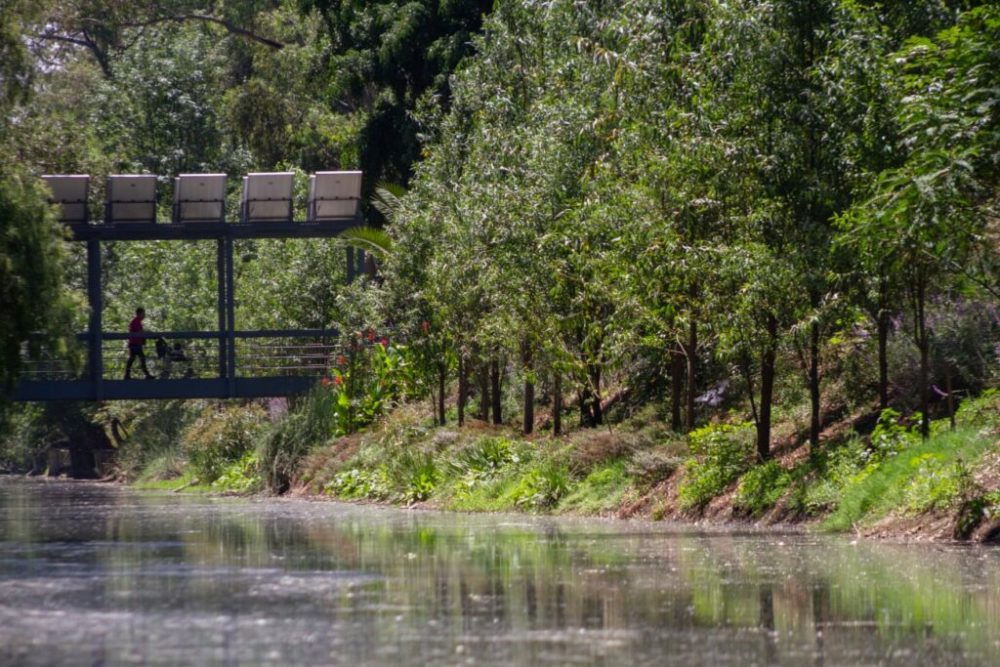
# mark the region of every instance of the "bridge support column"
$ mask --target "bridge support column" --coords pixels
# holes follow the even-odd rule
[[[90,238],[87,242],[87,292],[90,311],[88,338],[88,363],[89,377],[91,384],[93,400],[103,400],[103,342],[102,338],[103,316],[103,309],[100,241]]]
[[[226,285],[226,318],[225,337],[227,349],[227,365],[226,372],[228,397],[236,397],[236,391],[235,317],[234,267],[233,262],[233,241],[231,237],[226,237],[224,244],[224,253]]]
[[[218,302],[217,306],[218,316],[218,329],[219,333],[218,344],[218,377],[223,378],[227,377],[228,358],[227,353],[227,338],[226,333],[228,329],[227,324],[227,280],[225,240],[221,238],[217,242],[217,272]]]

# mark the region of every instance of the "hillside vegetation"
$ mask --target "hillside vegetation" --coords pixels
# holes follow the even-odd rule
[[[45,173],[94,174],[91,207],[99,212],[102,175],[123,171],[157,173],[167,194],[175,173],[226,171],[236,200],[240,173],[280,169],[296,170],[296,210],[302,214],[308,172],[363,168],[368,230],[338,241],[239,241],[237,328],[328,327],[343,333],[325,378],[309,396],[258,403],[131,403],[13,408],[0,458],[8,469],[38,468],[40,453],[84,422],[104,429],[117,446],[119,477],[244,491],[304,489],[337,497],[487,511],[514,509],[679,518],[785,520],[819,519],[832,530],[895,531],[986,539],[995,534],[998,488],[997,389],[1000,385],[1000,215],[998,211],[1000,12],[993,2],[796,0],[734,2],[641,0],[613,3],[498,1],[277,2],[236,6],[161,0],[136,9],[129,3],[14,2],[0,12],[4,127],[0,147],[21,180]],[[118,244],[106,252],[106,327],[124,329],[133,308],[144,303],[159,330],[210,330],[215,323],[212,244],[148,243]],[[45,272],[53,313],[4,335],[4,376],[15,377],[18,358],[39,328],[69,356],[69,326],[84,327],[80,252],[47,232],[57,250]],[[362,244],[371,255],[364,277],[345,285],[344,244]],[[42,205],[42,192],[3,186],[22,208]],[[19,295],[5,309],[31,310]]]

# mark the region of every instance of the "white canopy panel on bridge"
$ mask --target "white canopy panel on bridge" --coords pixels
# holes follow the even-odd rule
[[[275,172],[273,173],[251,173],[243,178],[243,189],[241,203],[242,213],[241,217],[244,222],[271,221],[292,221],[292,198],[293,172]]]
[[[352,218],[356,215],[360,201],[362,171],[332,171],[330,172],[318,172],[310,177],[308,212],[308,221],[322,221]]]
[[[113,175],[108,177],[107,198],[107,209],[106,222],[111,223],[156,223],[156,187],[157,177],[153,175]]]
[[[175,179],[174,200],[174,221],[179,223],[190,222],[223,222],[224,216],[226,174],[181,174]]]
[[[52,194],[51,201],[60,205],[59,221],[65,223],[86,223],[88,218],[87,205],[90,177],[89,175],[43,175],[42,178],[49,188]]]

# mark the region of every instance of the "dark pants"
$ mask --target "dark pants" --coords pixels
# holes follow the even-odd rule
[[[140,359],[141,369],[147,378],[152,377],[152,375],[149,371],[146,364],[146,360],[144,352],[144,346],[141,344],[129,344],[128,347],[129,354],[126,366],[124,379],[130,379],[131,367],[136,358]]]

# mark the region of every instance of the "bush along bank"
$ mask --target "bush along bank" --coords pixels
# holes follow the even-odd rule
[[[465,511],[524,511],[699,521],[810,522],[822,530],[914,538],[994,541],[1000,533],[1000,394],[993,390],[960,406],[952,429],[948,420],[934,421],[931,437],[923,439],[918,435],[919,416],[904,421],[895,410],[884,410],[870,436],[850,435],[812,451],[804,444],[763,463],[756,461],[752,425],[740,422],[711,424],[684,436],[671,434],[649,409],[609,430],[581,429],[562,438],[543,436],[525,440],[512,431],[480,424],[460,430],[435,426],[417,406],[400,407],[368,432],[335,440],[303,457],[296,482],[301,490],[343,500],[380,502]]]
[[[468,418],[464,427],[442,426],[437,414],[440,402],[419,379],[420,356],[412,350],[371,340],[358,344],[313,391],[279,411],[254,403],[204,403],[173,406],[170,419],[135,409],[127,430],[136,433],[122,451],[122,476],[152,487],[238,493],[305,493],[342,500],[414,505],[460,511],[514,511],[711,522],[808,523],[822,530],[914,538],[995,541],[1000,533],[1000,392],[989,390],[962,403],[953,419],[933,420],[931,436],[919,436],[920,415],[883,410],[865,436],[850,428],[851,416],[843,417],[816,449],[792,438],[766,462],[757,458],[754,424],[738,419],[739,410],[715,414],[714,421],[685,435],[673,432],[652,403],[638,406],[606,428],[578,428],[556,438],[550,429],[525,437],[511,425],[492,425]],[[794,432],[793,418],[776,421],[780,431]],[[168,426],[176,428],[176,439],[161,433]],[[148,452],[142,461],[129,453]],[[433,409],[420,399],[433,398]],[[454,416],[453,396],[447,414]]]

